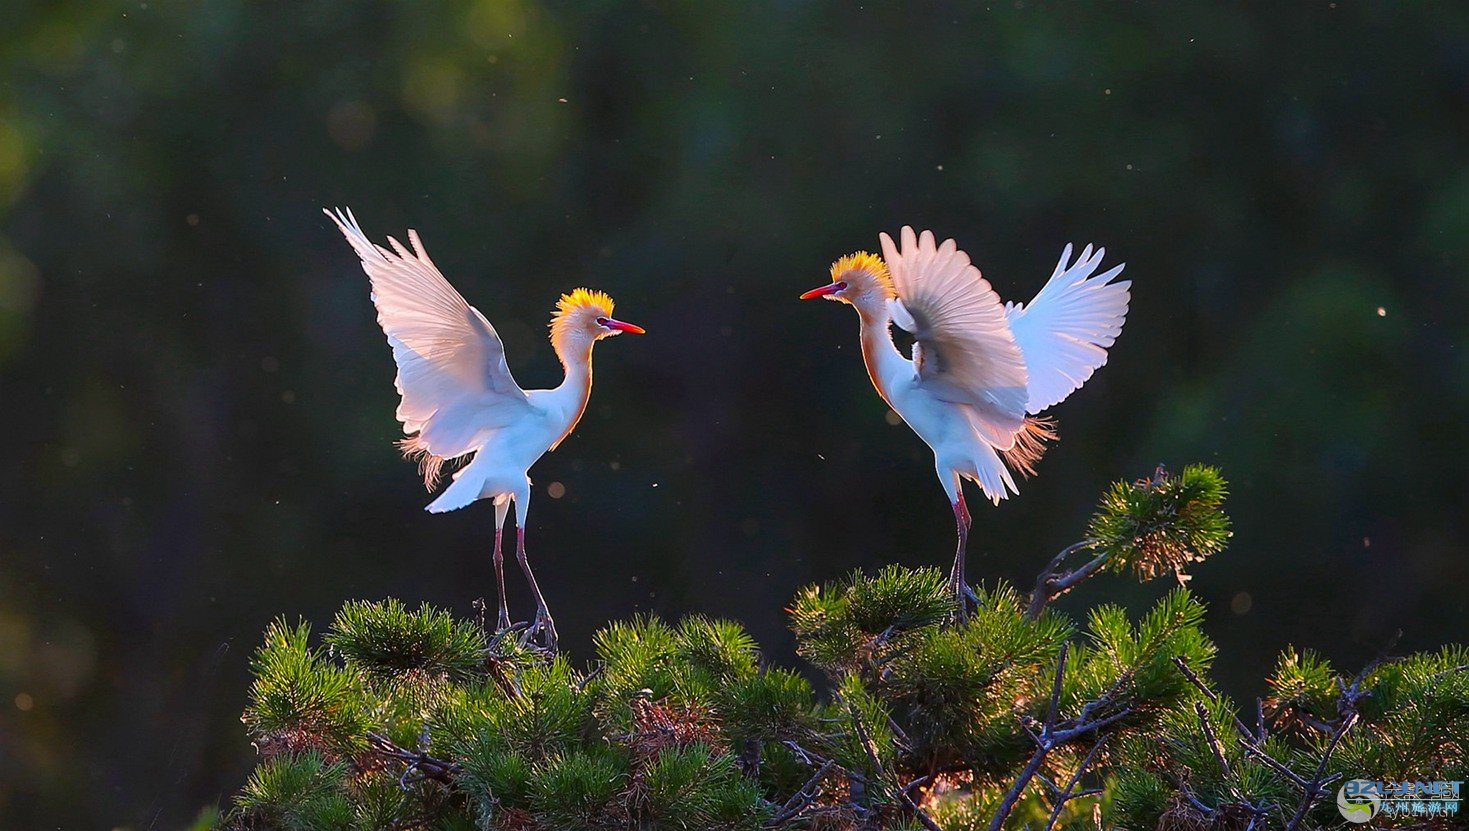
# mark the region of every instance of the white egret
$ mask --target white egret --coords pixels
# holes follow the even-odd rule
[[[592,386],[592,350],[598,340],[625,332],[644,334],[643,328],[612,318],[613,301],[606,293],[579,288],[560,297],[550,324],[550,341],[566,373],[561,385],[549,390],[523,390],[510,374],[501,340],[493,326],[453,288],[429,258],[415,230],[407,232],[412,251],[390,236],[391,251],[369,241],[350,211],[327,213],[359,256],[370,282],[379,322],[392,349],[397,368],[395,383],[402,398],[396,415],[408,437],[398,443],[405,457],[418,459],[427,489],[434,490],[445,462],[474,457],[453,475],[451,484],[426,507],[433,514],[460,509],[479,499],[492,499],[496,513],[493,558],[499,596],[498,628],[510,627],[503,577],[502,534],[513,501],[517,525],[517,558],[539,606],[529,634],[555,649],[556,627],[526,557],[525,534],[531,484],[527,472],[535,462],[569,435],[586,409]]]
[[[1054,439],[1053,421],[1036,416],[1066,398],[1107,361],[1107,351],[1122,329],[1129,303],[1130,281],[1110,282],[1124,269],[1121,264],[1093,277],[1105,251],[1088,245],[1073,263],[1068,243],[1051,277],[1029,305],[1004,304],[953,239],[936,246],[933,232],[903,227],[900,250],[886,233],[880,235],[882,258],[863,251],[838,259],[830,269],[830,283],[801,295],[801,299],[825,298],[853,305],[859,316],[861,351],[869,375],[880,396],[934,451],[938,477],[951,503],[958,531],[958,544],[949,582],[962,617],[966,610],[965,554],[971,518],[964,500],[962,479],[974,480],[995,504],[1018,490],[1010,469],[1028,476],[1044,450],[1044,442]],[[914,336],[911,361],[897,350],[889,327],[893,321]]]

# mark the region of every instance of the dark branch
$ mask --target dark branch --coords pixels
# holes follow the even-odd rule
[[[864,724],[859,709],[848,701],[847,706],[853,720],[853,725],[859,741],[867,755],[876,775],[882,778],[883,768],[874,743]],[[918,806],[905,789],[899,788],[897,793],[906,806],[928,831],[944,831],[941,827]]]
[[[425,779],[430,779],[446,784],[452,784],[456,775],[462,771],[462,767],[456,763],[436,758],[421,752],[408,750],[397,745],[385,736],[369,730],[367,737],[371,750],[382,757],[404,763],[406,767],[399,780],[400,786],[406,791],[408,784]]]
[[[1026,614],[1031,619],[1038,618],[1051,601],[1091,576],[1109,558],[1109,553],[1100,554],[1076,570],[1062,574],[1061,569],[1067,559],[1077,552],[1085,549],[1091,545],[1091,541],[1087,540],[1072,544],[1053,557],[1037,578]]]
[[[1091,715],[1093,710],[1110,702],[1107,694],[1082,706],[1081,714],[1074,719],[1058,723],[1059,699],[1070,645],[1064,642],[1057,658],[1057,667],[1047,708],[1047,719],[1040,724],[1039,733],[1034,728],[1034,719],[1022,718],[1022,724],[1038,746],[1014,782],[1005,794],[992,817],[988,827],[989,831],[999,831],[1029,784],[1036,777],[1050,752],[1056,747],[1113,724],[1131,713],[1131,708],[1126,707],[1108,716],[1096,718]],[[1098,738],[1098,744],[1105,740]]]
[[[1103,793],[1101,789],[1092,789],[1076,792],[1076,787],[1087,770],[1106,743],[1108,737],[1102,736],[1093,746],[1080,763],[1070,778],[1065,788],[1061,790],[1055,800],[1047,822],[1043,831],[1052,831],[1060,817],[1065,806],[1070,800]]]
[[[1223,776],[1227,778],[1230,774],[1230,766],[1222,748],[1210,722],[1207,708],[1201,702],[1195,702],[1195,710],[1200,720],[1201,727],[1206,740],[1220,766]]]
[[[1325,785],[1333,779],[1324,774],[1331,758],[1341,740],[1358,723],[1360,702],[1371,695],[1373,691],[1362,686],[1371,672],[1384,663],[1393,660],[1389,655],[1401,635],[1399,630],[1389,641],[1383,651],[1363,668],[1349,686],[1338,680],[1341,692],[1338,702],[1339,721],[1324,751],[1313,776],[1305,785],[1303,795],[1295,813],[1286,826],[1286,831],[1295,831],[1315,802],[1326,789]]]
[[[827,759],[811,778],[781,807],[780,811],[765,824],[765,828],[774,828],[783,824],[800,815],[820,794],[819,783],[832,769],[835,765],[834,761]]]

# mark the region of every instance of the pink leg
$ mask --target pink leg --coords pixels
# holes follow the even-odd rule
[[[953,507],[956,524],[958,540],[955,558],[948,585],[954,595],[958,611],[958,617],[961,622],[967,620],[967,607],[966,554],[968,534],[972,520],[961,490]]]
[[[555,651],[557,643],[557,635],[554,623],[527,559],[525,543],[525,530],[521,525],[517,530],[517,557],[521,567],[533,591],[538,605],[530,633],[544,636],[544,644],[551,651]]]
[[[497,623],[497,630],[502,631],[510,627],[510,623],[503,572],[502,538],[503,534],[502,529],[497,527],[494,533],[493,561],[498,592],[499,608]]]

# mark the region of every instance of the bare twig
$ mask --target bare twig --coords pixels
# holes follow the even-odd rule
[[[1357,721],[1356,711],[1345,716],[1327,746],[1312,778],[1305,786],[1303,795],[1295,813],[1286,826],[1286,831],[1294,831],[1309,810],[1324,790],[1324,779],[1325,769],[1339,742]]]
[[[1175,656],[1171,660],[1194,686],[1200,690],[1212,701],[1218,701],[1219,697],[1181,658]],[[1253,738],[1251,731],[1236,715],[1234,719],[1234,724],[1238,732],[1245,738]]]
[[[431,779],[445,784],[452,784],[454,776],[463,770],[459,764],[436,758],[422,752],[408,750],[397,745],[385,736],[377,732],[369,731],[367,737],[371,749],[381,756],[405,763],[406,767],[399,779],[400,788],[407,790],[409,784],[426,779]]]
[[[929,831],[944,831],[923,809],[919,807],[913,799],[906,792],[900,791],[899,794],[906,805],[914,814],[921,824]]]
[[[1326,768],[1337,746],[1345,736],[1359,722],[1359,705],[1361,700],[1370,696],[1373,691],[1362,686],[1371,672],[1384,663],[1395,659],[1389,656],[1401,635],[1400,631],[1395,633],[1381,653],[1364,667],[1349,686],[1338,679],[1341,694],[1338,700],[1339,721],[1326,746],[1312,778],[1305,784],[1303,796],[1292,819],[1286,824],[1285,831],[1295,831],[1316,801],[1326,789],[1325,785],[1333,779],[1325,775]]]
[[[1261,745],[1266,738],[1262,701],[1257,698],[1257,733],[1253,733],[1236,715],[1234,720],[1240,746],[1248,753],[1294,785],[1304,789],[1307,785],[1307,781],[1281,762],[1268,754]],[[1195,673],[1180,658],[1174,657],[1173,661],[1184,675],[1211,700],[1218,700],[1218,695]]]
[[[819,783],[832,769],[835,765],[835,761],[827,760],[821,766],[781,808],[779,812],[764,825],[768,828],[774,828],[785,823],[801,814],[820,794]]]
[[[1014,782],[1004,795],[988,826],[989,831],[999,831],[1032,780],[1036,777],[1050,752],[1056,747],[1102,729],[1132,713],[1130,706],[1100,718],[1092,716],[1093,711],[1110,703],[1111,691],[1099,698],[1086,703],[1076,718],[1059,722],[1059,701],[1070,644],[1063,643],[1059,653],[1045,722],[1040,723],[1037,732],[1034,718],[1022,717],[1022,723],[1036,744],[1036,749]]]
[[[932,774],[926,774],[911,781],[907,784],[902,786],[900,790],[905,793],[911,794],[914,789],[920,788],[929,783],[935,778]]]
[[[595,668],[573,684],[573,688],[575,692],[579,693],[583,692],[590,683],[604,672],[605,668],[605,664],[598,664]]]
[[[1195,711],[1199,718],[1203,734],[1217,761],[1225,778],[1230,775],[1230,766],[1222,748],[1210,722],[1207,708],[1201,702],[1195,702]]]
[[[1043,831],[1052,831],[1056,824],[1067,802],[1074,799],[1100,794],[1102,789],[1090,789],[1079,792],[1074,791],[1085,773],[1107,741],[1108,737],[1103,735],[1093,746],[1080,763],[1070,778],[1065,788],[1060,790],[1055,801]]]
[[[989,831],[1000,831],[1023,791],[1039,769],[1053,745],[1042,739],[1026,765],[1005,795],[992,818],[989,827]]]
[[[906,748],[912,748],[912,741],[906,733],[891,716],[887,716],[887,720],[889,728],[893,733],[898,742]]]
[[[1451,674],[1460,672],[1469,671],[1469,664],[1462,664],[1433,674],[1429,676],[1430,680],[1436,681]]]
[[[1052,689],[1048,704],[1046,724],[1054,727],[1058,713],[1059,702],[1067,659],[1069,652],[1069,642],[1063,642],[1060,647],[1058,655],[1056,671],[1054,675]]]
[[[1079,568],[1062,574],[1061,569],[1067,559],[1072,555],[1089,547],[1093,541],[1085,540],[1071,545],[1056,554],[1038,576],[1030,600],[1026,615],[1032,619],[1038,618],[1051,601],[1088,578],[1107,561],[1109,553],[1100,554]]]
[[[805,765],[818,765],[817,756],[806,749],[793,740],[783,740],[781,743],[793,752]]]
[[[1307,781],[1281,762],[1270,755],[1254,743],[1240,738],[1240,746],[1248,753],[1292,784],[1303,789],[1307,786]]]
[[[874,743],[864,724],[860,711],[854,704],[847,702],[847,708],[853,720],[853,725],[858,740],[872,764],[874,773],[881,779],[883,773],[883,767]],[[898,795],[907,807],[928,831],[944,831],[911,797],[905,789],[898,789]]]
[[[1177,790],[1179,794],[1207,819],[1213,819],[1217,811],[1201,801],[1188,789],[1187,783],[1175,775],[1163,770],[1163,774]]]

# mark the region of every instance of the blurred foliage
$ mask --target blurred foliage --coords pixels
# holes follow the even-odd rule
[[[179,827],[248,773],[235,736],[248,667],[242,651],[283,608],[323,621],[348,597],[402,596],[460,610],[490,591],[488,510],[427,518],[413,472],[396,458],[391,365],[357,269],[318,213],[323,204],[352,204],[374,237],[417,227],[446,273],[499,328],[520,381],[542,386],[557,377],[541,326],[557,293],[582,282],[608,290],[651,336],[602,354],[593,402],[577,434],[536,468],[537,485],[563,484],[531,513],[531,549],[568,648],[638,611],[740,618],[776,657],[797,643],[768,612],[804,586],[860,567],[948,565],[953,533],[922,443],[889,424],[862,371],[849,318],[793,302],[834,259],[909,221],[955,236],[1006,298],[1025,300],[1066,240],[1105,242],[1137,282],[1131,319],[1107,366],[1059,413],[1063,437],[1019,498],[975,517],[986,576],[1023,585],[1112,471],[1147,469],[1160,458],[1195,457],[1232,471],[1233,556],[1198,564],[1197,596],[1211,604],[1221,686],[1248,701],[1285,641],[1318,645],[1324,660],[1359,666],[1399,627],[1418,650],[1460,634],[1469,596],[1465,538],[1469,308],[1460,243],[1469,233],[1469,10],[1455,4],[1311,3],[1262,8],[1201,2],[1117,6],[579,3],[514,0],[139,3],[15,0],[0,7],[0,412],[16,472],[0,484],[0,826]],[[1139,617],[1160,592],[1108,574],[1109,597]],[[762,693],[779,702],[795,687],[789,675]],[[1074,591],[1055,605],[1082,620]]]

